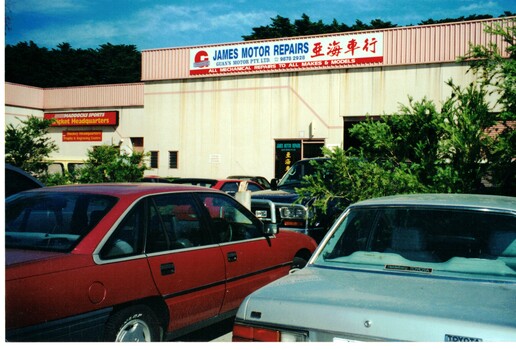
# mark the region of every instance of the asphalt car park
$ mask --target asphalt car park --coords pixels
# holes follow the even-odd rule
[[[291,269],[304,265],[316,247],[315,241],[305,235],[287,231],[277,231],[273,226],[264,224],[232,197],[218,190],[193,186],[152,183],[132,184],[97,184],[47,187],[19,193],[6,199],[6,268],[5,272],[6,336],[7,341],[153,341],[177,339],[196,330],[232,318],[245,295],[289,273]]]
[[[232,330],[234,323],[234,317],[228,319],[198,330],[187,334],[179,338],[172,340],[175,342],[187,342],[191,343],[200,342],[232,342]]]
[[[484,195],[428,194],[386,197],[355,203],[347,208],[319,245],[306,267],[271,283],[246,297],[237,314],[232,339],[239,341],[343,342],[366,341],[471,342],[516,341],[516,198]]]

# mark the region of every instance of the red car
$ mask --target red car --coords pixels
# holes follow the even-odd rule
[[[241,182],[246,181],[247,183],[247,190],[252,192],[264,190],[265,188],[261,185],[256,182],[250,180],[236,179],[218,179],[196,178],[178,178],[171,180],[172,183],[181,184],[187,184],[205,187],[217,189],[225,192],[233,196],[237,192]]]
[[[6,341],[156,341],[172,339],[212,323],[234,316],[244,297],[260,287],[287,274],[294,267],[303,267],[317,246],[309,236],[287,231],[278,232],[272,226],[264,224],[232,197],[218,190],[182,185],[140,183],[136,184],[96,184],[48,187],[19,193],[6,199],[6,272]]]

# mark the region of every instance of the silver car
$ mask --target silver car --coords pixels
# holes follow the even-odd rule
[[[492,341],[516,341],[516,198],[480,195],[429,194],[394,196],[364,201],[349,206],[335,223],[314,253],[307,266],[254,292],[243,301],[237,314],[233,331],[233,341],[432,341],[469,342]]]

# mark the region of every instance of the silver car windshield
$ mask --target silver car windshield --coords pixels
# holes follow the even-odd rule
[[[71,251],[84,236],[89,233],[113,206],[117,202],[117,198],[111,196],[62,192],[26,192],[10,197],[6,202],[6,212],[5,223],[6,227],[5,238],[6,248],[11,248],[65,252]]]
[[[377,269],[386,271],[426,273],[431,274],[439,273],[484,276],[505,276],[513,280],[516,278],[516,217],[509,214],[471,210],[388,207],[390,208],[355,208],[350,210],[321,249],[315,260],[315,264],[336,267],[340,266]]]

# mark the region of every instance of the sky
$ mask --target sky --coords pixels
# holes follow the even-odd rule
[[[271,24],[271,19],[278,15],[294,21],[304,13],[314,22],[321,20],[328,25],[335,19],[340,23],[353,25],[357,19],[368,24],[375,18],[401,26],[414,25],[424,20],[431,19],[455,18],[463,16],[488,14],[497,17],[507,10],[516,13],[516,0],[271,0],[224,0],[220,1],[204,0],[5,0],[5,44],[15,45],[20,42],[33,42],[39,46],[51,49],[62,43],[68,43],[75,49],[97,48],[103,44],[110,43],[114,45],[135,45],[138,50],[142,50],[239,42],[243,40],[241,36],[252,34],[252,28]]]

